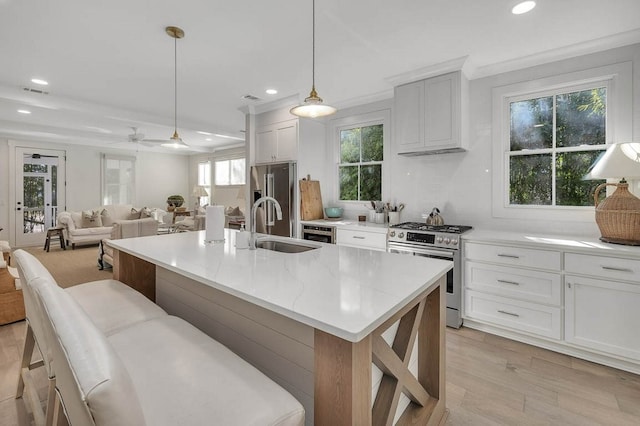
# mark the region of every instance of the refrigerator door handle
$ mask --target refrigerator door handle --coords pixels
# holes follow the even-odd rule
[[[266,201],[265,205],[266,209],[265,214],[266,212],[266,226],[275,226],[274,218],[275,214],[273,201]],[[274,197],[274,173],[266,173],[265,176],[265,191],[267,196]]]

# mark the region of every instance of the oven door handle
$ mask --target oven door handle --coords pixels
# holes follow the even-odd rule
[[[396,250],[405,253],[410,253],[428,255],[432,255],[437,256],[454,258],[455,254],[454,252],[446,250],[430,250],[422,248],[418,248],[402,246],[390,244],[389,246],[389,250]]]

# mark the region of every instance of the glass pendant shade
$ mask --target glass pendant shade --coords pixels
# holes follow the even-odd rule
[[[166,147],[170,148],[181,149],[189,148],[189,146],[185,143],[182,140],[179,136],[176,130],[174,133],[172,137],[166,142],[161,144],[162,147]]]

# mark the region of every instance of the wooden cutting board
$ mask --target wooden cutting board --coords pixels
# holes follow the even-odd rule
[[[310,180],[310,176],[309,178],[300,180],[299,182],[300,194],[301,216],[301,220],[315,220],[324,218],[324,214],[322,201],[319,181]]]

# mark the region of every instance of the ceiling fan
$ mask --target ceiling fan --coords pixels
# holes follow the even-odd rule
[[[135,143],[139,143],[146,146],[158,146],[165,141],[159,140],[157,141],[153,140],[149,140],[145,139],[145,135],[141,133],[138,133],[138,127],[131,127],[133,133],[128,135],[128,142]]]

